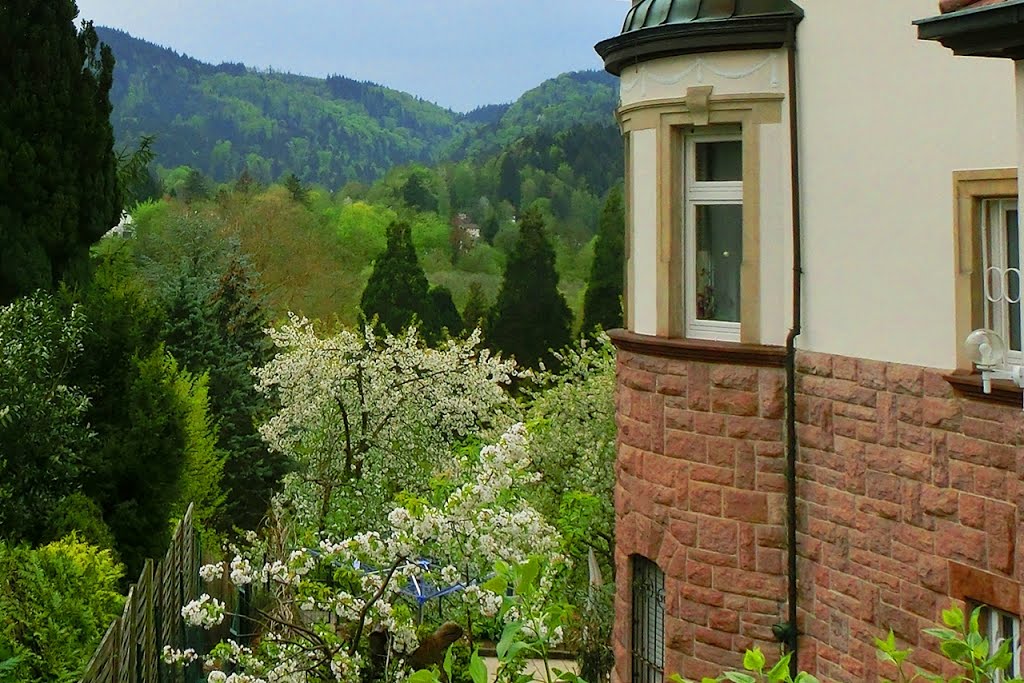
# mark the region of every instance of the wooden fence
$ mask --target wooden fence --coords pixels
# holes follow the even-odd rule
[[[194,629],[186,627],[181,616],[181,608],[199,595],[200,548],[192,520],[192,509],[190,505],[184,517],[178,525],[164,559],[154,566],[153,560],[147,560],[137,583],[130,589],[122,615],[112,623],[86,667],[81,683],[193,683],[199,680],[201,673],[198,662],[186,667],[165,664],[161,658],[164,646],[180,649],[191,647],[199,651],[203,642],[200,634]]]

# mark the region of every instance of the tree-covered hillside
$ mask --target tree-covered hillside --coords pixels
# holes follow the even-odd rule
[[[476,120],[485,124],[462,132],[452,144],[448,155],[453,159],[474,158],[492,155],[521,138],[540,133],[552,134],[579,126],[609,127],[614,125],[613,113],[618,103],[617,79],[602,71],[582,71],[562,74],[546,81],[526,93],[505,109],[487,112],[493,115],[489,121],[481,115],[489,108],[481,108],[469,114],[477,114]]]
[[[303,181],[335,190],[352,181],[372,182],[396,166],[414,163],[433,165],[449,160],[471,159],[481,166],[514,146],[548,145],[557,135],[599,136],[590,142],[599,145],[610,138],[616,97],[615,80],[602,72],[575,72],[546,81],[511,104],[486,105],[466,114],[458,114],[402,92],[336,75],[323,79],[250,69],[241,64],[210,65],[112,29],[98,28],[100,39],[110,45],[117,61],[111,98],[114,108],[112,120],[119,142],[132,146],[142,135],[155,135],[154,151],[159,165],[166,169],[187,165],[220,182],[236,179],[245,169],[256,182],[271,183],[292,172]],[[609,183],[595,182],[590,188],[601,193]],[[583,132],[569,133],[582,125]],[[594,174],[573,166],[579,173]]]
[[[112,120],[118,140],[130,144],[142,135],[156,135],[154,150],[162,167],[191,166],[220,181],[236,178],[245,168],[256,181],[270,182],[289,172],[334,189],[351,180],[373,180],[397,164],[439,161],[441,150],[469,124],[461,122],[460,115],[401,92],[339,76],[320,79],[281,73],[256,71],[239,64],[210,65],[108,28],[99,28],[100,39],[111,46],[117,61],[112,99],[114,110]]]

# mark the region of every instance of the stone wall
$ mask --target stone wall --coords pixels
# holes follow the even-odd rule
[[[917,661],[932,669],[940,665],[930,638],[919,634],[953,598],[973,597],[1019,614],[1021,593],[1019,506],[1024,500],[1024,414],[1017,408],[957,397],[939,371],[818,354],[801,354],[798,359],[799,517],[801,665],[826,680],[857,681],[874,679],[876,660],[871,640],[889,627],[918,650]],[[666,671],[695,679],[739,665],[739,652],[754,645],[777,652],[770,626],[786,619],[784,461],[784,371],[659,358],[619,350],[619,450],[616,504],[618,519],[616,632],[617,681],[629,681],[630,557],[635,552],[656,561],[666,574]]]

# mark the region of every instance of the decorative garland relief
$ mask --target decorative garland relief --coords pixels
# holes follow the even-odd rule
[[[674,86],[679,84],[696,72],[696,84],[705,84],[706,73],[710,73],[721,78],[736,80],[747,78],[761,71],[767,67],[771,68],[770,79],[770,88],[774,91],[779,89],[780,85],[778,62],[773,54],[748,69],[736,71],[727,70],[716,67],[710,60],[700,57],[693,63],[684,69],[674,74],[662,76],[652,73],[650,69],[643,66],[638,67],[636,77],[630,81],[621,78],[621,94],[629,93],[640,86],[640,97],[646,97],[648,81],[665,86]]]

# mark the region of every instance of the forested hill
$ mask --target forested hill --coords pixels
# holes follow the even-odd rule
[[[291,171],[306,182],[337,189],[349,181],[374,181],[393,167],[413,163],[431,165],[451,159],[480,159],[493,156],[526,137],[557,135],[581,126],[593,129],[611,126],[616,97],[615,79],[601,72],[572,72],[547,81],[509,105],[487,105],[466,114],[456,113],[403,92],[337,75],[323,79],[250,69],[242,64],[211,65],[133,37],[121,31],[99,27],[99,38],[111,46],[116,58],[112,121],[119,141],[130,146],[143,135],[156,135],[157,162],[165,168],[188,165],[221,182],[236,178],[245,168],[257,181],[270,182]]]
[[[352,179],[372,180],[396,165],[413,162],[434,163],[454,137],[470,126],[458,114],[396,90],[339,76],[322,79],[252,70],[241,64],[210,65],[109,28],[97,28],[100,39],[110,45],[116,57],[115,82],[111,95],[115,133],[121,142],[130,143],[145,134],[155,134],[157,159],[163,167],[189,165],[222,182],[237,177],[245,167],[256,180],[270,182],[289,171],[308,181],[335,188]]]
[[[464,131],[452,146],[449,155],[452,159],[475,158],[491,155],[524,137],[539,134],[556,134],[580,126],[594,129],[612,126],[614,122],[613,114],[618,102],[617,79],[603,71],[582,71],[563,74],[548,80],[528,91],[509,107],[493,113],[490,122],[482,116],[478,119],[483,125]]]

